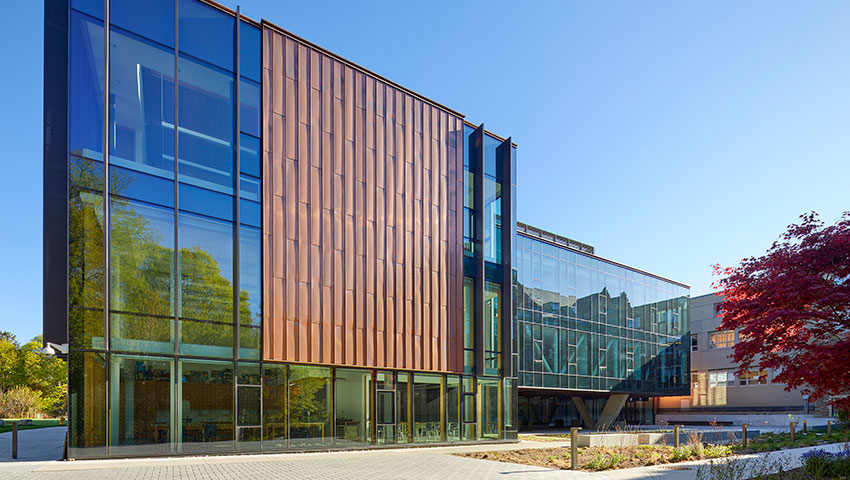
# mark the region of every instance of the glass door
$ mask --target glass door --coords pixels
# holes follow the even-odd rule
[[[380,371],[376,373],[376,394],[375,411],[376,431],[375,442],[378,444],[396,444],[396,380],[394,372],[382,372]]]

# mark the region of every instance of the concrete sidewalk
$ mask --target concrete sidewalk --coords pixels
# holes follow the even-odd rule
[[[479,445],[455,447],[434,447],[347,452],[190,457],[62,462],[39,462],[0,464],[0,478],[48,480],[53,479],[134,480],[257,479],[338,479],[342,480],[407,479],[426,479],[443,480],[455,478],[505,479],[506,475],[526,479],[630,480],[648,477],[665,480],[692,480],[696,478],[697,467],[709,461],[687,462],[670,465],[618,470],[594,473],[569,471],[459,457],[450,454],[465,451],[489,451],[520,448],[539,448],[559,446],[557,442],[522,442],[508,445]],[[834,451],[842,450],[843,444],[822,447],[813,447],[739,457],[735,462],[755,462],[767,455],[773,458],[785,458],[786,468],[798,466],[800,454],[813,448],[823,448]]]
[[[68,427],[62,426],[23,430],[18,432],[18,459],[11,459],[12,441],[12,432],[0,433],[0,469],[5,462],[49,461],[62,459],[66,431]]]

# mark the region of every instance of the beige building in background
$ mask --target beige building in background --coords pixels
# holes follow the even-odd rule
[[[690,298],[691,395],[686,397],[663,397],[659,399],[659,413],[700,413],[704,414],[769,413],[814,413],[813,405],[807,406],[808,401],[799,390],[785,391],[785,385],[772,383],[775,371],[754,369],[742,376],[736,375],[737,366],[731,359],[735,343],[739,341],[740,335],[732,330],[718,330],[721,320],[716,307],[723,299],[722,295],[708,294]]]

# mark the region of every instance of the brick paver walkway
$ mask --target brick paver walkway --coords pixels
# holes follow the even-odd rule
[[[432,479],[443,480],[455,478],[496,479],[526,478],[530,479],[631,480],[650,477],[656,480],[694,480],[698,462],[677,464],[673,469],[668,466],[609,471],[597,473],[575,472],[457,457],[450,454],[456,452],[552,446],[552,443],[523,442],[517,445],[420,448],[371,451],[231,456],[166,458],[92,461],[0,463],[0,478],[30,480],[140,480],[299,479],[379,480],[384,479]],[[782,452],[789,460],[788,467],[792,468],[805,448]],[[832,445],[828,449],[839,450],[843,445]]]

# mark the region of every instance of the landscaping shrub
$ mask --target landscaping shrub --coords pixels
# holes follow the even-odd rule
[[[835,453],[828,452],[821,449],[807,451],[802,455],[805,471],[814,478],[833,477],[846,477],[850,476],[850,449]]]
[[[585,466],[590,470],[599,471],[606,470],[614,467],[625,458],[624,456],[616,453],[609,455],[600,453],[594,456]]]
[[[0,393],[0,418],[26,418],[34,416],[37,412],[43,408],[43,402],[41,392],[35,391],[25,386],[15,387],[4,392]]]
[[[725,445],[709,445],[704,447],[703,452],[703,456],[707,458],[717,458],[724,457],[728,456],[732,454],[732,447]]]
[[[694,449],[690,446],[681,446],[673,449],[672,456],[673,461],[680,461],[685,460],[691,457],[694,453]]]

